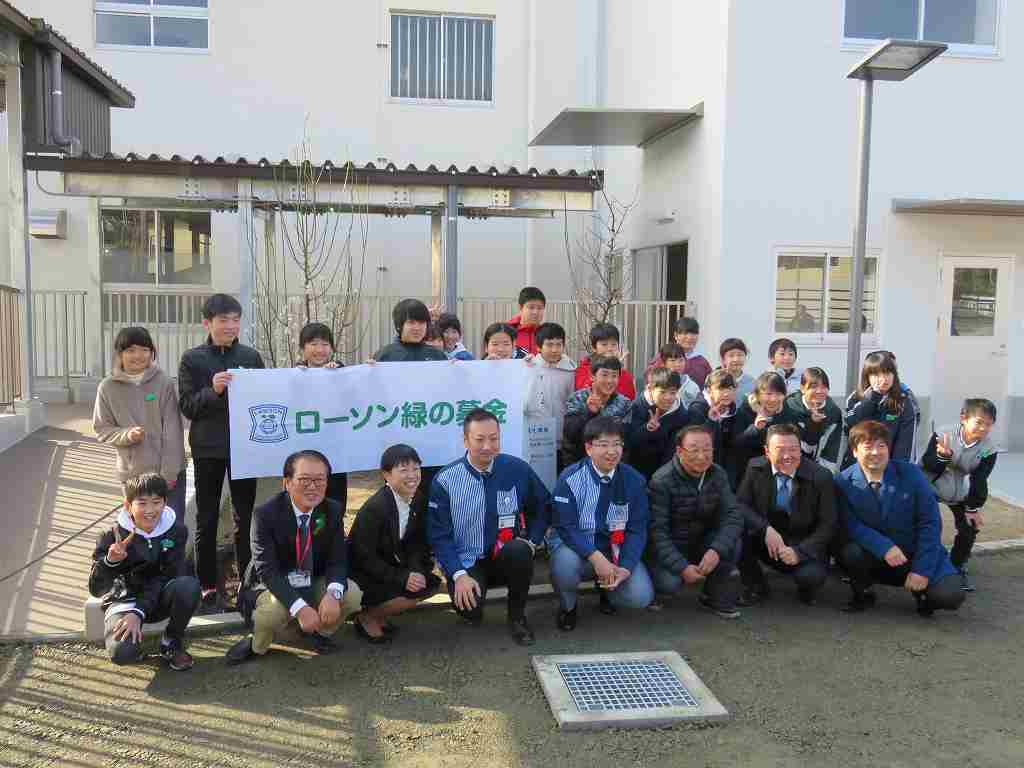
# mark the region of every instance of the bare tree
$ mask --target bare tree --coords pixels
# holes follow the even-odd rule
[[[267,217],[261,238],[254,223],[247,228],[256,277],[255,310],[259,346],[274,367],[293,364],[299,359],[298,337],[301,326],[317,320],[331,327],[339,354],[350,355],[359,352],[367,324],[360,322],[360,301],[364,291],[368,229],[367,189],[360,190],[355,181],[354,165],[348,162],[339,168],[325,162],[316,167],[307,128],[299,145],[293,150],[291,160],[274,168],[273,200],[253,202]]]
[[[624,254],[623,233],[628,217],[638,204],[639,189],[628,203],[620,200],[602,188],[600,202],[593,212],[585,217],[575,238],[571,235],[568,209],[564,209],[564,245],[574,302],[577,343],[579,349],[587,349],[589,345],[589,331],[596,323],[609,322],[617,315],[617,309],[632,293],[632,271],[625,262]]]

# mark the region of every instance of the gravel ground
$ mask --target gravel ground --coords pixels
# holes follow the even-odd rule
[[[1024,764],[1024,729],[1019,718],[1024,670],[1017,640],[1024,627],[1016,585],[1024,575],[1024,553],[979,557],[972,572],[980,587],[960,613],[923,621],[914,614],[909,596],[884,588],[876,611],[853,618],[836,611],[846,595],[842,584],[832,583],[817,607],[799,608],[788,585],[779,581],[773,602],[729,623],[697,611],[692,593],[669,602],[663,612],[605,618],[596,612],[594,597],[585,598],[577,632],[563,636],[553,628],[553,600],[533,600],[528,611],[539,636],[533,654],[674,649],[683,654],[734,716],[727,724],[646,731],[559,733],[529,664],[529,653],[506,638],[500,605],[491,604],[483,628],[461,627],[447,610],[423,610],[399,620],[403,628],[393,647],[377,650],[359,642],[350,628],[342,630],[340,655],[320,658],[297,645],[276,647],[268,657],[232,670],[220,658],[239,635],[200,637],[191,643],[198,665],[188,673],[170,673],[154,659],[126,669],[110,666],[100,649],[79,645],[0,646],[0,765],[11,768],[26,766],[380,766],[616,766],[926,766],[1019,766]]]

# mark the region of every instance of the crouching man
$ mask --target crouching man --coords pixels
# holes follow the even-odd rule
[[[919,614],[929,617],[936,609],[957,610],[964,600],[959,577],[941,542],[941,518],[934,492],[920,468],[908,462],[889,459],[889,429],[879,421],[867,420],[856,425],[849,433],[849,445],[856,463],[836,477],[841,516],[851,539],[843,548],[841,559],[851,578],[852,598],[845,611],[859,613],[876,601],[870,589],[874,583],[901,586],[915,597]]]
[[[105,645],[112,661],[120,666],[141,659],[142,624],[170,619],[159,645],[160,654],[172,670],[180,671],[192,668],[193,660],[184,648],[184,633],[200,601],[200,583],[186,572],[185,555],[188,532],[171,508],[166,505],[168,488],[166,480],[157,473],[147,473],[127,480],[124,484],[125,494],[124,507],[119,513],[116,524],[98,536],[88,587],[93,597],[102,597],[105,614]]]
[[[672,460],[657,471],[650,482],[650,507],[649,548],[653,562],[653,580],[657,592],[675,594],[685,585],[705,584],[698,603],[724,619],[735,619],[741,615],[736,608],[740,580],[736,564],[744,520],[725,471],[712,463],[713,448],[711,430],[706,426],[691,425],[680,430],[676,437],[676,453]]]
[[[251,530],[252,560],[244,576],[239,598],[240,610],[254,631],[230,648],[226,655],[228,664],[237,664],[267,653],[276,633],[295,620],[302,632],[310,637],[314,651],[327,655],[338,649],[332,637],[347,616],[359,610],[361,593],[357,585],[348,579],[347,547],[339,502],[325,497],[331,467],[326,457],[313,449],[290,454],[283,467],[283,491],[256,509]]]
[[[749,464],[737,495],[747,519],[747,530],[740,567],[744,588],[740,605],[753,605],[767,598],[770,592],[760,564],[765,563],[775,570],[793,576],[800,601],[809,605],[815,601],[815,595],[827,580],[826,551],[836,532],[835,492],[831,472],[802,455],[799,429],[794,424],[778,424],[768,427],[764,457],[755,458]]]
[[[647,538],[648,504],[645,480],[639,472],[621,462],[624,443],[624,426],[614,418],[600,416],[589,421],[584,429],[583,439],[588,458],[570,466],[561,474],[553,493],[553,523],[557,532],[550,537],[552,583],[561,601],[555,624],[563,631],[574,630],[577,618],[576,607],[579,582],[595,578],[601,593],[601,613],[614,614],[618,608],[643,609],[653,600],[653,587],[645,566],[641,561]]]

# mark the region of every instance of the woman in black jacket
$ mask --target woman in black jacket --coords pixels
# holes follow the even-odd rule
[[[799,392],[790,393],[785,402],[785,408],[790,414],[800,433],[801,451],[804,456],[827,469],[834,475],[839,472],[840,450],[843,427],[843,413],[830,397],[830,382],[827,374],[821,367],[809,367],[803,371]]]
[[[381,458],[381,470],[385,483],[359,510],[350,533],[351,577],[361,587],[364,610],[353,619],[357,633],[372,644],[388,643],[396,629],[386,620],[411,608],[434,593],[440,585],[440,578],[433,573],[433,561],[427,544],[425,531],[426,497],[419,490],[421,475],[421,460],[414,448],[399,443],[386,449]]]

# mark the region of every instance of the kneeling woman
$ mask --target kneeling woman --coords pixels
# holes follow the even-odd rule
[[[434,593],[440,585],[440,579],[434,573],[425,533],[426,496],[418,490],[421,478],[421,460],[414,448],[398,443],[386,449],[381,457],[381,470],[385,484],[359,510],[350,533],[351,577],[361,587],[363,611],[354,618],[356,632],[369,642],[375,644],[388,642],[396,629],[387,619],[408,610]]]

